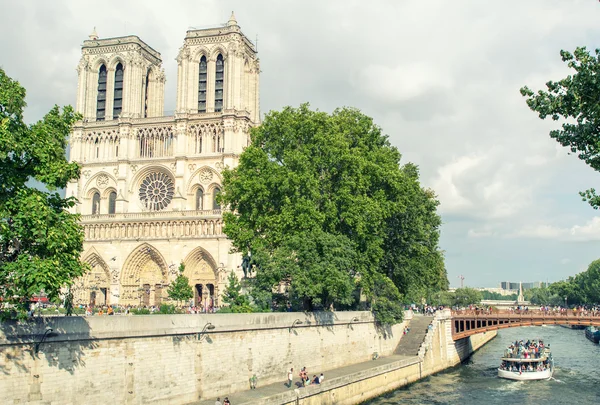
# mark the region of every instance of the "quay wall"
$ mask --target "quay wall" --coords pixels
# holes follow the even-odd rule
[[[385,329],[376,327],[371,312],[351,312],[230,314],[67,317],[42,317],[29,322],[0,324],[0,390],[3,404],[103,404],[107,402],[122,404],[181,404],[247,390],[249,377],[256,374],[261,385],[285,380],[286,370],[293,366],[296,374],[302,366],[319,372],[371,360],[374,354],[385,356],[392,354],[403,335],[404,323]],[[407,322],[413,316],[409,310],[406,315]]]
[[[242,405],[274,405],[279,404],[294,405],[351,405],[358,404],[419,380],[425,377],[455,366],[464,361],[477,350],[497,336],[497,331],[484,332],[456,341],[452,341],[450,311],[439,311],[432,320],[432,327],[427,333],[418,355],[413,358],[400,359],[390,364],[380,367],[374,367],[354,374],[327,380],[322,385],[312,386],[268,398],[263,398],[254,402],[247,402]]]

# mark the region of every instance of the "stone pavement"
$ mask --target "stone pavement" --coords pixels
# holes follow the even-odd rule
[[[418,356],[393,355],[386,357],[381,357],[375,360],[365,362],[330,370],[323,372],[325,379],[324,384],[298,388],[294,385],[299,382],[296,369],[292,389],[286,386],[286,374],[282,374],[282,381],[261,387],[259,379],[257,389],[229,394],[225,392],[221,395],[221,403],[226,395],[233,405],[281,404],[296,400],[297,396],[303,397],[307,394],[315,394],[321,391],[327,390],[389,371],[419,362]],[[191,403],[190,405],[214,405],[216,398],[211,398]],[[309,376],[321,374],[322,370],[308,370]]]

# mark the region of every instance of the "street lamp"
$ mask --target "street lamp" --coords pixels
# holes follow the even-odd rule
[[[565,301],[565,310],[567,307],[567,296],[564,297]]]
[[[290,334],[292,330],[295,326],[300,325],[303,323],[300,319],[296,319],[293,323],[289,329]]]

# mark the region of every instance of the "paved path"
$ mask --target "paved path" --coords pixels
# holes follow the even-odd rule
[[[411,332],[406,336],[416,335],[411,339],[402,338],[394,355],[379,358],[375,360],[364,362],[330,370],[324,372],[325,380],[322,386],[314,385],[307,387],[298,387],[300,384],[298,374],[299,370],[295,370],[294,381],[292,388],[288,388],[285,380],[286,376],[282,374],[282,382],[261,386],[259,379],[257,389],[238,392],[233,394],[223,393],[220,397],[222,402],[226,395],[234,405],[272,405],[279,404],[295,400],[294,389],[307,393],[314,393],[354,381],[419,362],[420,360],[417,356],[412,354],[417,352],[426,332],[426,327],[434,318],[416,315],[410,323]],[[188,405],[214,405],[216,397],[195,402]],[[322,370],[308,370],[311,378],[315,374],[320,374]]]
[[[298,390],[320,390],[320,388],[327,389],[329,385],[355,374],[360,378],[360,374],[370,374],[365,372],[380,369],[384,372],[384,370],[397,368],[398,364],[403,365],[408,365],[419,361],[418,357],[414,356],[391,355],[393,356],[383,357],[370,361],[334,369],[324,372],[325,381],[321,388],[318,385],[300,388]],[[234,405],[267,404],[274,404],[281,403],[279,398],[285,398],[292,394],[296,385],[289,389],[286,385],[285,376],[281,376],[283,381],[265,386],[260,386],[260,380],[256,390],[249,390],[232,394],[222,393],[224,394],[220,397],[222,402],[226,395]],[[216,398],[209,399],[191,403],[195,405],[214,405]],[[309,376],[321,372],[318,370],[309,370]],[[299,379],[295,374],[294,383],[299,383]]]

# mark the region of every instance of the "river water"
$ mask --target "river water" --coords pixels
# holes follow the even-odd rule
[[[499,331],[498,336],[478,351],[467,361],[461,365],[379,397],[366,403],[370,405],[407,404],[421,404],[492,405],[496,404],[507,405],[600,404],[600,347],[585,338],[584,330],[573,330],[558,326],[508,328]],[[552,349],[555,366],[554,376],[552,380],[523,382],[501,379],[497,377],[497,370],[503,350],[516,340],[541,339]]]

